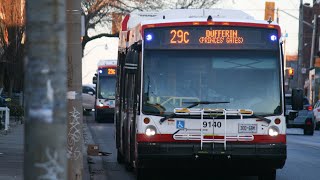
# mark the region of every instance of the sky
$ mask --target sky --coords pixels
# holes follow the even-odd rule
[[[275,8],[279,8],[279,23],[281,30],[283,34],[287,33],[286,44],[286,53],[292,55],[296,55],[298,51],[298,34],[299,22],[298,20],[299,16],[299,12],[300,0],[269,0],[266,2],[275,2]],[[221,0],[214,6],[218,8],[235,9],[241,10],[249,14],[258,20],[264,20],[265,0]],[[303,3],[308,3],[313,4],[313,0],[303,0]],[[294,15],[295,19],[287,14]],[[276,14],[275,17],[276,19]]]
[[[84,51],[84,56],[82,60],[82,84],[88,84],[92,83],[92,78],[97,68],[97,64],[99,60],[106,59],[117,59],[118,38],[100,38],[95,40],[88,43]],[[275,8],[279,8],[279,23],[281,27],[283,34],[287,32],[286,45],[286,54],[292,55],[296,55],[298,51],[298,26],[299,10],[300,0],[268,0],[268,2],[275,2]],[[265,0],[220,0],[215,6],[214,8],[218,8],[235,9],[241,10],[249,14],[259,21],[264,19]],[[303,0],[303,3],[308,3],[312,4],[313,0]],[[287,12],[297,18],[294,18],[286,14]]]

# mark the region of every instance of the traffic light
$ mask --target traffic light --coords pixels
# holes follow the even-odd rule
[[[286,74],[289,79],[293,79],[294,73],[294,69],[292,68],[287,68],[286,70]]]
[[[275,6],[275,2],[265,2],[265,13],[264,20],[268,21],[271,17],[272,22],[273,20],[274,22],[274,14]]]

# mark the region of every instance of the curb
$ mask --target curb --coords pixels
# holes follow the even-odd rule
[[[84,176],[83,176],[85,180],[101,180],[103,179],[107,180],[107,178],[105,170],[103,166],[103,160],[101,156],[92,156],[88,155],[87,150],[88,145],[91,144],[95,144],[94,140],[93,140],[91,132],[90,127],[89,128],[85,119],[87,117],[84,117],[83,120],[83,135],[84,143],[83,152],[84,172],[85,170]]]

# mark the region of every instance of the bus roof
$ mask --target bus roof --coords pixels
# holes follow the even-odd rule
[[[255,20],[254,17],[240,10],[214,8],[216,9],[176,9],[166,10],[159,12],[141,12],[131,13],[129,18],[127,22],[123,22],[128,29],[132,29],[139,24],[143,25],[148,24],[168,23],[181,22],[190,22],[195,21],[199,22],[203,21],[207,21],[208,16],[212,17],[214,22],[248,22],[255,23],[270,24],[264,20]],[[272,24],[276,24],[273,21]]]
[[[117,64],[117,60],[111,59],[106,59],[104,60],[100,60],[98,63],[98,67],[111,66],[116,66]]]

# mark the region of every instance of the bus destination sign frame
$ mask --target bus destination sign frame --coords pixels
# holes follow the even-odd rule
[[[267,50],[274,49],[274,50],[279,48],[278,32],[277,29],[253,27],[223,26],[176,26],[174,27],[168,27],[148,28],[144,30],[144,36],[145,41],[144,45],[145,49],[265,49]]]

